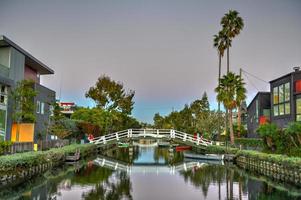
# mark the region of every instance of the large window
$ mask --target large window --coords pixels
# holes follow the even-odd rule
[[[288,114],[290,114],[290,83],[286,83],[274,88],[273,89],[273,112],[274,116],[278,116]]]

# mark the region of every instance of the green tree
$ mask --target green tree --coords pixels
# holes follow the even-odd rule
[[[130,115],[133,108],[133,103],[134,105],[133,99],[135,92],[131,90],[127,93],[124,88],[123,84],[119,82],[117,82],[113,80],[112,81],[110,77],[103,75],[98,78],[98,79],[95,85],[89,89],[85,96],[94,100],[98,108],[101,108],[110,111],[115,110]]]
[[[17,142],[19,140],[20,128],[20,123],[34,123],[36,119],[35,113],[35,109],[34,98],[37,94],[37,93],[34,89],[34,81],[32,80],[21,80],[23,81],[19,81],[14,89],[11,94],[13,101],[13,120],[17,125],[17,129],[16,138]]]
[[[163,117],[158,113],[156,113],[153,118],[154,123],[154,127],[158,129],[162,129],[164,124],[164,117]]]
[[[222,18],[220,23],[222,26],[222,31],[226,37],[226,41],[227,57],[227,73],[231,72],[230,71],[229,66],[229,49],[231,46],[231,42],[233,38],[240,34],[241,30],[244,28],[244,23],[243,19],[239,16],[239,12],[238,12],[235,10],[229,10],[229,12],[225,14]]]
[[[216,35],[214,35],[213,44],[214,48],[216,48],[218,52],[219,62],[218,79],[218,85],[220,84],[221,74],[221,70],[222,58],[227,47],[227,37],[225,33],[225,31],[218,31],[220,32]],[[218,100],[218,113],[220,113],[220,103]],[[221,134],[221,130],[218,130],[218,134],[220,135]],[[230,46],[231,44],[231,39],[230,41]],[[218,122],[219,124],[221,123],[219,122]]]
[[[236,99],[237,109],[237,123],[238,137],[240,137],[242,128],[241,127],[241,113],[243,100],[244,102],[246,98],[246,92],[245,84],[243,80],[240,75],[240,77],[236,84]]]
[[[229,110],[229,115],[227,116],[229,121],[230,135],[231,144],[234,144],[234,139],[233,122],[233,118],[232,113],[233,109],[237,107],[236,96],[237,98],[238,86],[242,84],[243,86],[241,77],[231,72],[227,73],[229,74],[223,76],[221,79],[220,84],[215,90],[217,94],[217,100],[223,103],[224,107]]]

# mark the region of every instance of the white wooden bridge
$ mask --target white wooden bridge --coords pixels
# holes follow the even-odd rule
[[[179,131],[171,129],[129,129],[125,130],[109,134],[103,136],[97,137],[90,141],[90,143],[92,143],[100,145],[104,145],[108,143],[115,143],[121,140],[131,139],[148,138],[160,139],[175,140],[179,142],[180,142],[191,145],[196,145],[207,146],[212,145],[212,141],[210,141],[200,137],[195,137],[192,135]]]
[[[175,172],[183,171],[187,171],[195,167],[200,168],[208,165],[208,163],[200,162],[196,161],[186,162],[176,165],[172,165],[144,164],[136,164],[130,165],[126,163],[106,157],[102,156],[101,156],[94,160],[94,164],[103,167],[114,170],[120,171],[124,171],[130,174],[133,173],[166,173],[175,174]]]

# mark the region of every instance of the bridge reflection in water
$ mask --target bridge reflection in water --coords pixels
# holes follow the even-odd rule
[[[132,164],[132,165],[125,163],[121,161],[115,160],[111,158],[103,156],[99,156],[98,158],[94,160],[94,164],[103,167],[114,170],[123,171],[127,172],[128,173],[166,173],[175,174],[175,172],[180,171],[187,171],[196,168],[198,169],[208,165],[210,163],[203,161],[194,161],[184,162],[180,164],[176,165],[170,165],[155,163],[146,163]],[[217,163],[220,164],[224,164],[221,162]]]
[[[176,163],[170,162],[174,155],[175,154],[180,154],[179,152],[175,152],[171,147],[167,148],[162,148],[164,152],[168,152],[168,162],[150,161],[148,157],[147,161],[126,162],[118,159],[116,156],[112,157],[100,155],[92,162],[96,165],[107,168],[112,170],[121,171],[125,172],[129,174],[134,173],[165,173],[174,174],[177,172],[184,172],[188,171],[192,169],[199,169],[207,166],[210,164],[215,164],[224,165],[223,161],[218,161],[190,160],[182,159]],[[154,141],[150,140],[141,140],[138,142],[133,142],[132,145],[128,148],[128,155],[130,159],[134,155],[133,151],[143,150],[146,151],[151,151],[149,157],[154,156],[159,153],[153,150],[156,149],[156,150],[160,149],[158,146],[159,141],[157,140]],[[134,146],[138,147],[138,149],[132,147]]]

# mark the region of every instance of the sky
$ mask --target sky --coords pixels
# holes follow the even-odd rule
[[[117,81],[122,82],[127,90],[135,90],[135,102],[133,116],[139,120],[151,123],[154,114],[158,112],[163,116],[174,110],[179,110],[207,92],[212,110],[216,108],[216,95],[213,90],[217,85],[218,63],[217,51],[213,47],[213,36],[221,29],[220,20],[229,9],[236,9],[244,20],[245,26],[241,34],[234,39],[230,51],[230,70],[239,73],[239,67],[265,81],[261,81],[243,72],[248,94],[247,102],[250,102],[258,91],[269,91],[269,86],[267,82],[292,71],[293,66],[301,66],[301,0],[247,0],[243,1],[233,0],[224,1],[216,0],[203,1],[199,0],[94,0],[49,0],[0,0],[0,35],[5,35],[55,71],[55,75],[49,75],[41,77],[41,83],[57,92],[57,98],[63,101],[75,102],[80,106],[95,106],[94,101],[85,98],[85,92],[94,85],[98,77],[105,74]],[[226,58],[223,58],[223,74],[226,70]]]

